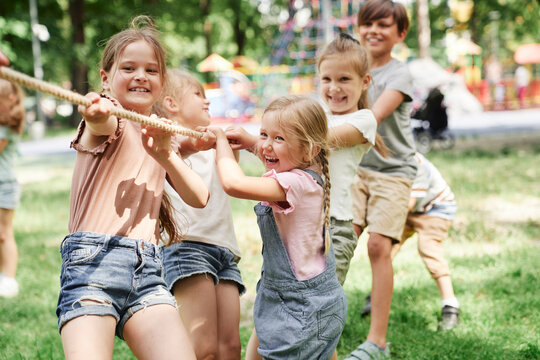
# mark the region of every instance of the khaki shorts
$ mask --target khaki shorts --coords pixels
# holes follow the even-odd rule
[[[408,206],[413,180],[402,177],[388,175],[378,172],[359,168],[355,177],[351,190],[351,194],[353,201],[353,223],[362,228],[362,232],[369,225],[369,233],[377,233],[392,239],[395,242],[400,242],[408,211]]]
[[[446,239],[452,222],[449,220],[420,213],[409,213],[403,232],[401,244],[391,250],[394,256],[402,244],[416,232],[418,235],[418,251],[428,270],[433,278],[437,279],[441,277],[450,275],[449,267],[444,255],[444,249],[441,241]]]

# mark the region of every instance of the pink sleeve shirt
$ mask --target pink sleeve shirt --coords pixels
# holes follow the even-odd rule
[[[323,272],[326,267],[326,261],[324,253],[324,240],[323,236],[324,216],[324,206],[323,189],[313,178],[310,174],[298,169],[294,169],[288,172],[276,173],[273,169],[262,176],[275,178],[286,193],[286,202],[278,202],[262,203],[270,206],[273,210],[278,230],[289,258],[293,270],[298,280],[304,280],[309,279]]]

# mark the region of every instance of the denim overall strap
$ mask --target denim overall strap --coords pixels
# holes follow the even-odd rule
[[[272,208],[269,206],[260,204],[255,205],[255,210],[260,231],[263,242],[263,253],[271,254],[272,261],[265,261],[269,256],[263,256],[262,278],[266,285],[275,284],[280,287],[285,286],[290,288],[294,282],[300,288],[309,288],[315,286],[320,281],[328,275],[335,272],[335,263],[334,254],[331,242],[330,247],[326,257],[326,270],[314,278],[303,282],[298,282],[295,275],[286,250],[278,230]],[[303,169],[306,173],[310,174],[322,188],[324,184],[322,179],[315,171],[308,169]],[[323,229],[323,237],[326,235]]]

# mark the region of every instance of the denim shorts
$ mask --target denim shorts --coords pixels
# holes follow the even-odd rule
[[[0,208],[7,209],[16,209],[19,203],[21,192],[19,183],[16,181],[5,181],[0,183]]]
[[[176,307],[176,301],[169,292],[162,277],[162,265],[159,247],[143,240],[88,232],[78,232],[66,236],[61,245],[62,265],[60,277],[60,291],[56,313],[57,313],[59,330],[70,320],[85,315],[113,316],[117,320],[116,335],[122,339],[123,328],[128,319],[136,312],[152,305],[165,304]]]
[[[198,242],[186,241],[179,243],[175,243],[167,247],[162,247],[162,254],[165,280],[168,285],[170,291],[172,291],[174,284],[178,281],[196,274],[208,274],[212,277],[216,286],[220,280],[228,280],[236,283],[239,291],[239,295],[242,295],[246,290],[242,280],[240,271],[237,264],[238,259],[229,249],[215,245]]]

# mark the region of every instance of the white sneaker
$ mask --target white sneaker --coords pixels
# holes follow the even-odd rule
[[[15,278],[11,278],[4,275],[3,274],[0,278],[0,297],[4,297],[9,298],[14,297],[18,294],[19,290],[19,286],[18,283]]]

